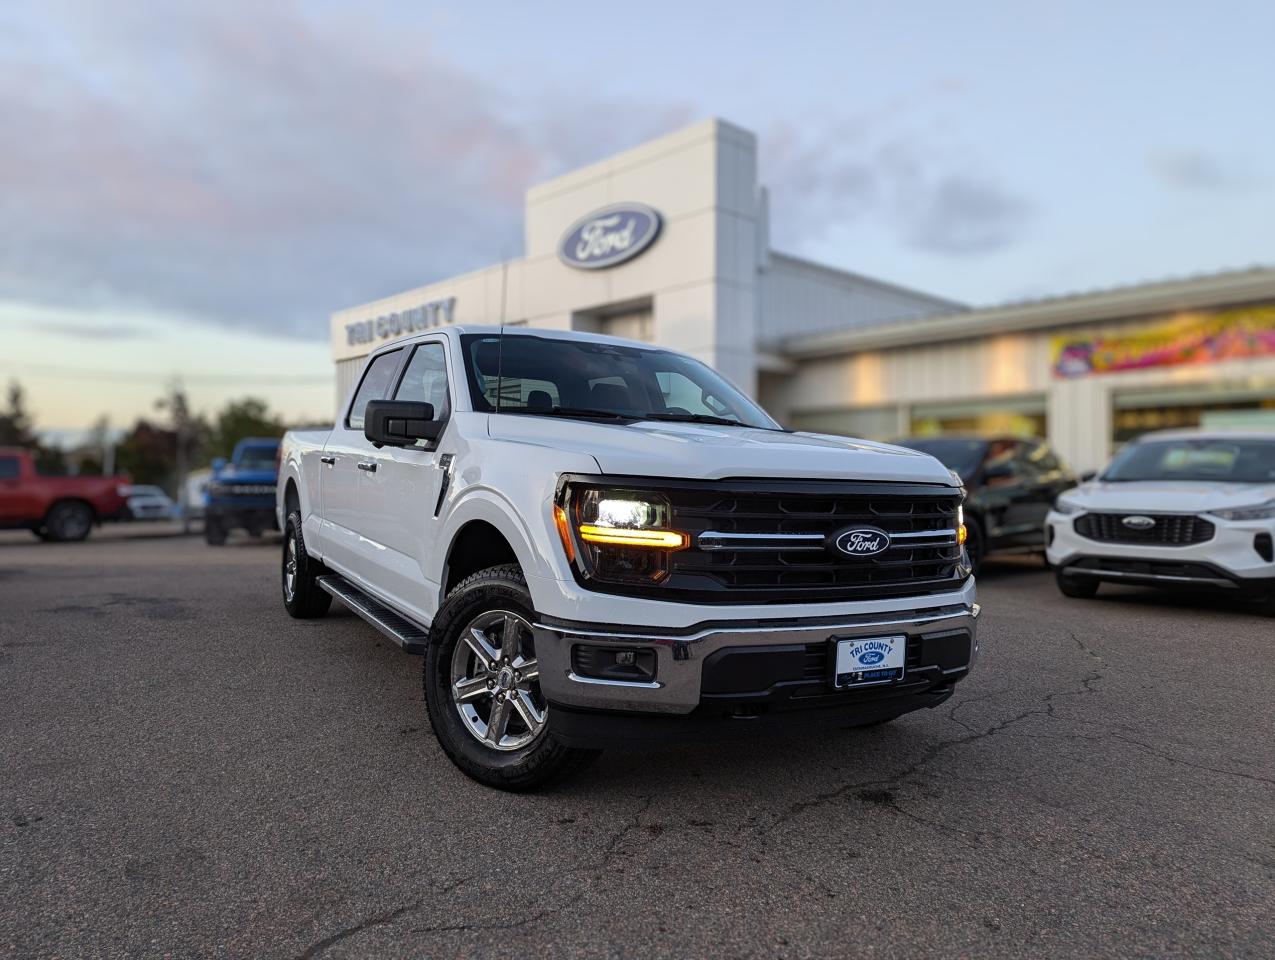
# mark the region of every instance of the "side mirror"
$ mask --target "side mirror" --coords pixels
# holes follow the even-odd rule
[[[1098,472],[1093,470],[1081,472],[1078,478],[1081,483],[1085,483],[1093,480],[1098,476]]]
[[[433,405],[425,402],[407,401],[373,400],[368,402],[365,412],[365,438],[379,446],[412,446],[419,440],[435,440],[441,434],[444,424],[434,420],[435,413]]]
[[[224,457],[215,457],[211,463],[211,468],[214,473],[220,473],[226,466],[227,462]]]

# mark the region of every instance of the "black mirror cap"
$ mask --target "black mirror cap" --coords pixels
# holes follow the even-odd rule
[[[373,400],[368,402],[364,417],[364,431],[366,439],[379,446],[410,446],[421,440],[431,441],[437,439],[445,424],[435,420],[435,412],[432,404],[414,401]]]
[[[1099,472],[1092,470],[1088,471],[1085,471],[1080,474],[1078,478],[1081,483],[1085,483],[1093,480],[1097,478]]]

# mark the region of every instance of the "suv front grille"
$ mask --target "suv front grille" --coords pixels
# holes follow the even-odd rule
[[[773,486],[765,481],[730,481],[717,484],[687,484],[664,490],[671,501],[675,526],[691,535],[691,548],[673,554],[671,574],[665,588],[693,593],[700,602],[762,602],[827,601],[865,596],[909,596],[953,590],[965,576],[956,530],[960,494],[948,487],[924,484],[799,482]],[[850,556],[834,548],[838,533],[858,526],[875,528],[891,535],[890,547],[873,556]]]
[[[1167,546],[1184,546],[1206,542],[1214,537],[1215,527],[1209,520],[1193,515],[1160,515],[1097,513],[1088,513],[1076,518],[1073,527],[1080,536],[1100,542],[1128,544],[1149,544]],[[1144,529],[1128,526],[1123,522],[1130,516],[1142,517],[1154,521],[1153,525]]]

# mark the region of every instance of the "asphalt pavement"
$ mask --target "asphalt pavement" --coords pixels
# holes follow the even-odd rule
[[[192,537],[131,537],[109,530],[80,545],[43,544],[26,534],[0,534],[0,957],[903,957],[1271,957],[1275,952],[1275,622],[1229,604],[1108,587],[1093,601],[1063,599],[1039,563],[994,565],[982,579],[981,662],[949,703],[877,729],[606,754],[579,778],[535,796],[500,795],[464,779],[435,744],[422,703],[419,665],[339,606],[319,622],[290,621],[277,594],[278,543],[237,540],[215,549]]]

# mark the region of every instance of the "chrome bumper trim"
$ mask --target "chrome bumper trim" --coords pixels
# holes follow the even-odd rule
[[[836,618],[823,622],[794,622],[752,626],[725,624],[687,634],[626,633],[622,627],[611,632],[595,625],[581,626],[534,623],[533,632],[543,694],[550,702],[578,708],[672,714],[686,714],[700,704],[703,661],[717,651],[729,647],[806,644],[814,638],[872,636],[887,631],[913,634],[965,629],[972,635],[969,669],[977,657],[977,621],[981,608],[972,603],[947,605],[945,609],[924,613]],[[581,677],[572,668],[571,647],[580,641],[645,649],[654,653],[656,660],[655,681],[618,681]]]

